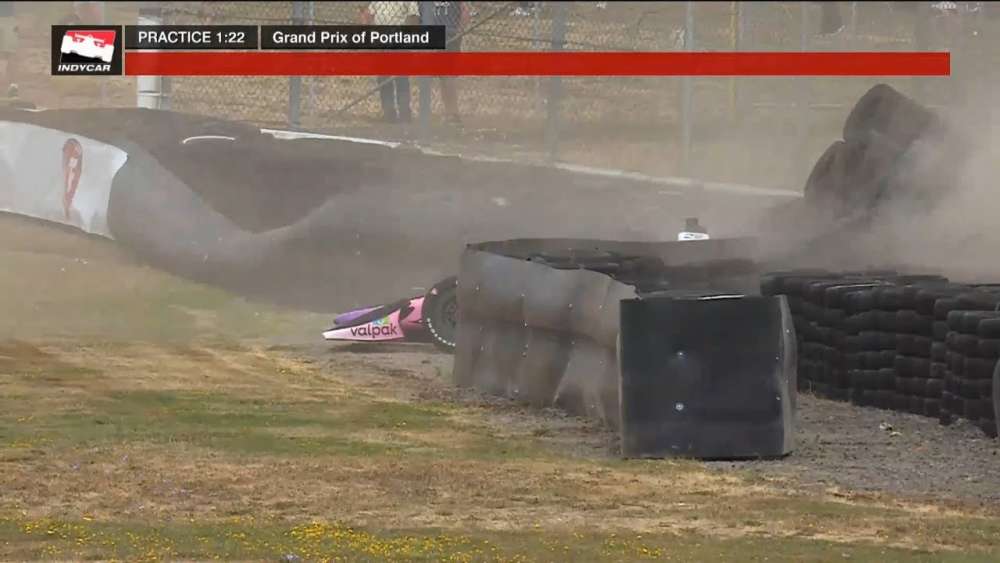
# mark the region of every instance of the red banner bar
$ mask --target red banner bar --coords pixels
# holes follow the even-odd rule
[[[303,52],[153,52],[134,51],[125,53],[124,68],[125,75],[203,76],[557,76],[950,76],[950,54],[946,52],[575,52]]]

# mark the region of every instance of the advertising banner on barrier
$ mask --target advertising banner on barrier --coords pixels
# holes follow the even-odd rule
[[[112,181],[127,159],[127,154],[119,148],[71,133],[17,122],[0,121],[0,210],[73,226],[86,232],[111,238],[107,218]]]

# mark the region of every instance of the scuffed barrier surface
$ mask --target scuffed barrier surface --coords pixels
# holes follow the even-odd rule
[[[573,414],[597,419],[616,429],[620,422],[618,368],[619,303],[624,299],[684,289],[703,294],[727,293],[756,294],[758,282],[752,239],[721,239],[693,242],[644,243],[582,239],[519,239],[471,244],[462,255],[459,272],[458,295],[460,315],[454,371],[455,383],[540,407],[557,406]]]
[[[594,418],[614,427],[618,426],[616,352],[618,304],[621,299],[636,296],[633,288],[600,273],[583,270],[556,270],[545,265],[471,249],[463,255],[459,275],[460,322],[458,331],[454,373],[457,384],[518,400],[537,407],[558,406],[573,414]]]
[[[786,301],[781,297],[736,297],[713,299],[660,298],[627,300],[621,304],[621,389],[622,447],[625,457],[689,457],[709,459],[772,458],[789,454],[793,447],[796,383],[794,363],[795,345]]]

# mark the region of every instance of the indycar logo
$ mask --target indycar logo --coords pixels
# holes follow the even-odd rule
[[[113,26],[96,26],[83,29],[79,29],[62,26],[53,26],[53,36],[52,41],[53,75],[113,75],[121,73],[120,33],[118,28]]]
[[[116,32],[111,30],[74,30],[64,32],[60,50],[63,55],[76,54],[88,59],[98,59],[110,65],[115,51],[115,40]]]

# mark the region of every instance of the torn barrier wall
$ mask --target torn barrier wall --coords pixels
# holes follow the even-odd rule
[[[127,159],[127,154],[119,148],[87,137],[27,124],[0,121],[0,200],[0,211],[18,214],[75,227],[85,232],[106,237],[111,236],[108,226],[108,208],[112,181]]]
[[[574,239],[522,239],[469,245],[461,258],[458,287],[459,314],[454,369],[455,383],[541,407],[556,406],[576,415],[597,419],[616,429],[620,422],[617,353],[620,301],[644,295],[675,292],[756,294],[759,286],[752,239],[720,239],[692,242],[642,243]],[[628,267],[630,260],[639,266]]]
[[[51,176],[46,189],[57,195],[62,193],[62,146],[38,140],[20,141],[13,129],[46,128],[55,139],[78,138],[83,146],[81,182],[76,197],[80,203],[91,190],[88,175],[96,173],[104,146],[127,161],[115,173],[110,167],[102,186],[107,194],[107,229],[78,222],[83,229],[106,234],[164,270],[265,300],[322,312],[335,312],[416,294],[457,271],[462,250],[469,241],[502,239],[511,236],[634,238],[658,240],[673,237],[685,217],[697,215],[721,236],[725,230],[741,231],[731,218],[749,216],[782,196],[705,190],[671,191],[646,181],[527,164],[476,161],[456,156],[430,155],[418,150],[316,136],[273,135],[247,124],[172,112],[124,108],[118,109],[20,111],[0,110],[0,145],[10,154],[3,159],[9,169],[18,159]],[[23,200],[13,212],[33,214]],[[12,150],[31,151],[30,158],[12,155]],[[0,193],[10,193],[0,178]]]
[[[625,300],[621,305],[620,383],[622,452],[625,457],[689,457],[701,459],[775,458],[789,454],[793,447],[796,388],[796,342],[791,314],[784,297],[747,297],[696,299],[653,298]]]

